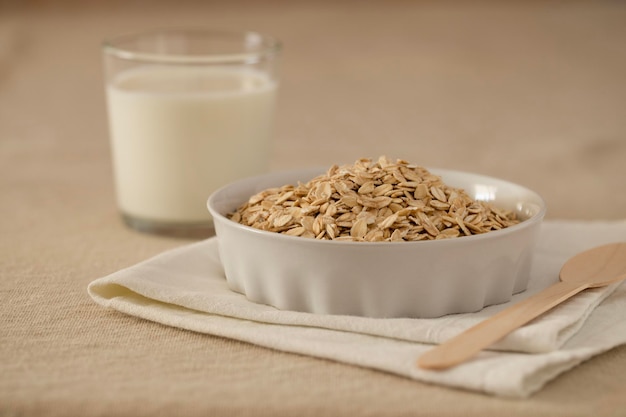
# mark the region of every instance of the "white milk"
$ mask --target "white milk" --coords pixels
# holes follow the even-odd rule
[[[206,208],[206,199],[217,188],[232,180],[262,172],[267,169],[276,86],[265,74],[252,70],[188,67],[140,67],[122,73],[109,83],[107,90],[114,165],[118,203],[123,213],[141,219],[168,222],[206,222],[211,220]]]

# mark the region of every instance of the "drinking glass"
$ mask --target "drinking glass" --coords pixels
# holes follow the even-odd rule
[[[276,97],[279,80],[278,67],[281,45],[279,41],[269,36],[254,32],[236,32],[205,30],[154,30],[153,31],[116,37],[104,42],[103,50],[111,148],[117,203],[125,223],[132,228],[146,232],[188,236],[211,234],[213,229],[212,219],[206,208],[207,197],[219,187],[234,180],[268,171]]]

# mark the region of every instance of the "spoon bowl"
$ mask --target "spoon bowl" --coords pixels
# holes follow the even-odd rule
[[[615,243],[598,247],[579,253],[567,261],[562,268],[560,272],[560,280],[569,283],[588,284],[587,288],[594,288],[608,285],[626,278],[626,243]]]

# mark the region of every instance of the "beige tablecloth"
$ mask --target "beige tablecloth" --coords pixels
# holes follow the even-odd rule
[[[424,384],[390,374],[272,350],[156,324],[99,308],[84,291],[89,282],[166,250],[185,244],[185,240],[145,235],[124,228],[116,213],[107,135],[99,43],[106,36],[138,29],[167,26],[202,26],[250,28],[274,34],[286,43],[272,169],[349,162],[359,157],[386,154],[430,166],[468,170],[509,179],[539,191],[548,202],[548,219],[615,220],[626,219],[626,117],[626,8],[622,2],[507,3],[271,1],[267,2],[88,2],[34,1],[0,2],[0,378],[0,415],[240,415],[269,416],[307,415],[620,416],[626,409],[626,347],[616,348],[581,365],[551,383],[528,400],[512,401]]]

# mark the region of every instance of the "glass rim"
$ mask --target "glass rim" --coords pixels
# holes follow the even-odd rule
[[[282,50],[282,43],[274,37],[255,31],[244,31],[192,28],[165,28],[124,34],[105,39],[102,44],[102,49],[105,54],[124,60],[171,64],[252,64],[257,63],[276,55]],[[145,36],[157,35],[159,34],[178,34],[207,36],[224,39],[246,39],[250,37],[256,38],[262,47],[255,51],[244,51],[237,53],[226,52],[222,53],[187,54],[161,52],[146,52],[121,46],[125,42]]]

